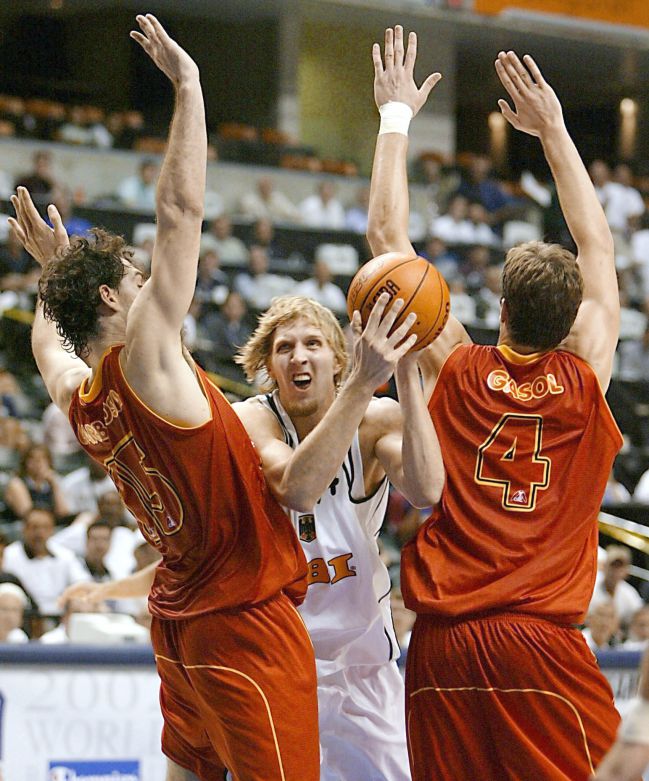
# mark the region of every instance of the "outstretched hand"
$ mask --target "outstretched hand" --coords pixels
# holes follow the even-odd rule
[[[514,103],[514,111],[504,99],[499,100],[498,105],[503,115],[514,128],[539,138],[546,129],[564,124],[561,105],[553,89],[544,79],[538,66],[530,55],[525,55],[522,62],[514,51],[505,52],[501,51],[495,63],[495,67],[500,80]]]
[[[362,328],[360,312],[354,312],[351,325],[354,336],[353,360],[352,373],[362,382],[372,386],[372,391],[389,380],[398,363],[417,341],[416,334],[408,334],[416,319],[416,314],[410,313],[396,329],[391,330],[404,304],[403,300],[397,299],[386,313],[385,311],[390,299],[387,293],[383,293],[374,305],[364,329]]]
[[[27,189],[23,187],[18,187],[17,194],[11,196],[11,201],[16,213],[16,218],[9,217],[8,221],[26,251],[43,267],[61,251],[69,246],[69,238],[57,208],[52,203],[48,207],[48,215],[53,227],[47,224],[41,217],[33,202]]]
[[[164,28],[153,14],[137,15],[136,19],[142,31],[131,31],[130,37],[139,43],[155,64],[170,80],[174,85],[178,86],[182,83],[197,78],[199,73],[197,65],[193,60],[167,33]]]
[[[392,100],[407,104],[412,109],[414,117],[427,100],[429,94],[442,77],[440,73],[434,73],[428,76],[420,88],[415,84],[414,73],[417,50],[417,37],[415,32],[409,33],[407,50],[404,55],[403,28],[398,25],[393,29],[388,27],[385,32],[384,58],[381,57],[381,46],[377,43],[373,44],[372,55],[375,69],[374,90],[376,104],[379,108]]]
[[[78,600],[87,605],[97,605],[104,601],[103,590],[103,583],[92,581],[82,581],[71,585],[66,588],[59,597],[57,601],[62,608],[72,599]]]

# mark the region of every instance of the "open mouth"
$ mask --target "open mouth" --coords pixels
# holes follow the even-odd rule
[[[310,385],[312,380],[310,375],[305,373],[301,373],[303,374],[298,374],[293,377],[293,383],[297,388],[302,389],[307,389]]]

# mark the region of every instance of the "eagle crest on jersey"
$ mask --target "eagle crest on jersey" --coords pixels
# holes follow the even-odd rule
[[[304,542],[308,543],[313,541],[317,538],[315,523],[315,516],[312,514],[299,515],[299,539]]]

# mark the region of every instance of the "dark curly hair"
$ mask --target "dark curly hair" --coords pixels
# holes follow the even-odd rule
[[[64,347],[83,359],[88,353],[88,342],[99,336],[99,318],[98,313],[101,302],[99,287],[107,284],[112,290],[118,288],[125,272],[124,260],[130,260],[132,256],[124,238],[94,227],[89,238],[78,236],[71,237],[70,246],[61,252],[60,256],[50,261],[46,267],[39,281],[39,293],[46,319],[55,322],[58,334],[62,337]]]

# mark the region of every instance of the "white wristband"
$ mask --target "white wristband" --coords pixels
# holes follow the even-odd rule
[[[390,101],[379,107],[380,119],[379,135],[390,133],[398,133],[407,136],[410,122],[413,116],[413,111],[407,104],[395,101]]]
[[[649,700],[638,697],[634,699],[627,713],[620,726],[619,733],[619,738],[625,742],[649,745]]]

